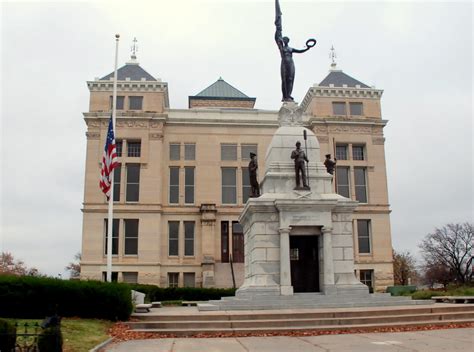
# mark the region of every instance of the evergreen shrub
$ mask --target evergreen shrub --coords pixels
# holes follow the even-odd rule
[[[15,318],[40,319],[55,313],[62,317],[68,317],[95,318],[111,320],[127,320],[132,312],[131,294],[129,285],[96,281],[64,280],[49,278],[22,276],[10,276],[0,275],[0,311],[3,317]]]
[[[15,346],[16,338],[16,329],[15,324],[3,319],[0,319],[0,351],[10,351],[14,350]]]
[[[222,297],[229,296],[234,296],[236,290],[232,288],[223,289],[221,288],[203,288],[181,287],[172,287],[164,288],[153,285],[135,284],[131,284],[130,287],[134,290],[145,293],[147,302],[160,301],[197,301],[218,300]]]

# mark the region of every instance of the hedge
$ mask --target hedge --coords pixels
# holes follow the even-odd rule
[[[386,290],[386,292],[390,293],[392,297],[393,296],[400,296],[402,295],[414,293],[416,290],[416,286],[414,285],[396,285],[394,286],[388,286]]]
[[[174,287],[170,288],[164,288],[153,285],[135,284],[130,284],[131,289],[141,292],[146,293],[146,300],[150,302],[157,301],[165,301],[184,300],[197,301],[218,300],[222,297],[227,296],[234,296],[236,290],[232,288],[227,289],[209,288]]]
[[[40,319],[55,313],[63,317],[98,318],[112,320],[127,320],[132,312],[131,294],[129,285],[94,281],[65,280],[24,276],[8,276],[0,275],[0,310],[2,317],[17,318]]]

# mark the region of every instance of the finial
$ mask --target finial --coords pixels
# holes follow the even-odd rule
[[[136,60],[136,54],[138,50],[137,41],[136,37],[134,37],[133,42],[132,40],[133,44],[131,47],[131,58],[132,60]]]
[[[331,69],[335,69],[337,64],[336,63],[335,59],[337,58],[336,54],[333,44],[332,47],[331,46],[329,57],[330,57],[332,61],[331,65]]]

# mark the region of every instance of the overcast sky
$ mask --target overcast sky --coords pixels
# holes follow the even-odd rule
[[[198,1],[158,0],[145,2],[133,1],[1,2],[1,96],[0,251],[10,251],[18,258],[50,275],[64,274],[64,267],[81,248],[86,129],[82,114],[88,110],[89,92],[85,82],[113,72],[115,33],[120,33],[119,67],[128,60],[133,37],[138,39],[138,59],[142,67],[155,77],[169,83],[170,108],[187,108],[187,96],[196,94],[222,76],[226,81],[257,100],[255,108],[277,110],[280,106],[279,52],[274,42],[274,1]],[[382,101],[383,118],[389,120],[385,132],[393,247],[398,250],[418,251],[417,245],[426,234],[449,222],[473,221],[473,135],[472,110],[473,52],[472,3],[468,1],[458,3],[438,2],[331,2],[280,0],[283,14],[283,33],[290,37],[292,47],[301,48],[309,37],[317,38],[317,46],[303,55],[295,55],[296,73],[294,96],[300,102],[310,86],[321,81],[327,74],[330,66],[329,51],[332,44],[336,49],[338,67],[346,73],[368,85],[384,90]]]

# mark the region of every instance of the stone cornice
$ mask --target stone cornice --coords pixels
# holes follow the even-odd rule
[[[315,85],[309,89],[304,98],[300,106],[306,111],[313,97],[328,97],[332,98],[334,97],[345,98],[359,98],[380,99],[383,93],[383,90],[371,88],[345,87],[331,87],[319,86]]]
[[[117,81],[117,91],[120,92],[124,91],[129,92],[161,92],[167,92],[168,88],[168,84],[166,82],[154,81]],[[98,80],[96,81],[87,81],[87,85],[90,91],[113,91],[113,81],[104,81]]]

